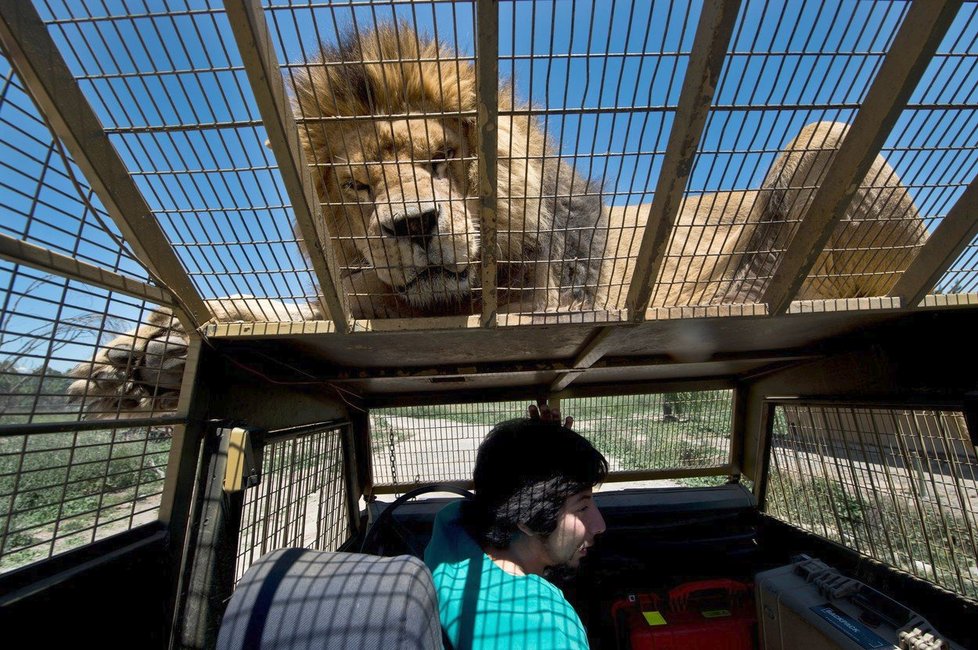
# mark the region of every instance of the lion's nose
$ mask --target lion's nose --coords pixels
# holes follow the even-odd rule
[[[415,244],[426,250],[435,233],[438,224],[439,208],[435,206],[428,209],[421,209],[395,215],[389,226],[382,227],[387,234],[397,237],[407,237]]]

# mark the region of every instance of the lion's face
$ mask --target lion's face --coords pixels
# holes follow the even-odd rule
[[[323,171],[324,213],[330,231],[346,253],[348,263],[359,257],[374,269],[379,279],[415,307],[425,308],[440,304],[458,304],[469,297],[478,275],[478,203],[470,195],[474,162],[469,160],[471,147],[463,132],[435,119],[415,118],[359,122],[336,134],[336,140],[331,143],[331,163]]]

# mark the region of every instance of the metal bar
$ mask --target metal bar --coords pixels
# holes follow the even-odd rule
[[[961,412],[961,403],[956,400],[939,400],[928,401],[919,399],[902,401],[863,399],[854,400],[846,399],[818,398],[801,398],[776,396],[764,398],[766,402],[781,406],[851,408],[886,410],[920,410],[950,412]]]
[[[58,49],[32,4],[10,0],[0,0],[0,39],[20,77],[59,138],[65,143],[72,156],[139,259],[162,284],[170,290],[182,307],[173,311],[188,332],[194,332],[199,325],[211,319],[212,315],[194,286],[124,164],[109,140],[102,126],[76,81],[72,76]]]
[[[105,430],[128,429],[155,426],[169,426],[185,424],[185,419],[177,417],[158,417],[156,418],[138,418],[115,420],[97,420],[0,425],[0,438],[15,436],[82,431]]]
[[[741,383],[733,389],[733,402],[731,416],[731,422],[730,463],[734,469],[730,478],[739,478],[745,466],[746,443],[748,431],[748,425],[746,420],[749,409],[748,392]]]
[[[42,271],[52,273],[136,298],[146,300],[158,305],[174,306],[174,299],[168,291],[79,260],[0,233],[0,257],[19,264],[23,264]]]
[[[342,449],[342,470],[345,489],[348,524],[348,531],[360,531],[360,513],[359,504],[361,495],[360,488],[360,482],[357,470],[356,435],[351,424],[346,424],[340,430],[340,434]]]
[[[407,492],[415,488],[424,486],[424,483],[415,483],[384,484],[373,485],[370,492],[371,495],[394,494],[398,494]],[[453,480],[449,481],[438,481],[439,485],[449,486],[469,490],[473,490],[473,484],[471,480]]]
[[[289,105],[270,33],[258,0],[226,0],[225,8],[263,120],[270,144],[280,169],[284,185],[292,203],[294,215],[320,288],[320,298],[324,311],[336,324],[338,332],[349,331],[349,308],[341,285],[339,270],[330,241],[330,234],[320,212],[318,198],[303,151],[298,141],[298,133],[293,114]]]
[[[757,429],[760,435],[756,436],[755,461],[755,474],[751,477],[754,482],[753,491],[758,510],[763,513],[766,509],[766,502],[768,491],[768,483],[771,463],[772,447],[776,405],[766,400],[762,405],[761,420]]]
[[[383,113],[385,120],[412,120],[421,121],[436,118],[454,118],[477,117],[479,111],[432,110],[426,112],[422,115],[417,113],[393,111]],[[372,123],[377,121],[376,115],[330,115],[328,116],[302,117],[295,118],[295,123],[299,126],[311,126],[340,123]],[[322,65],[349,65],[349,62]],[[418,59],[411,58],[410,63],[419,63]],[[371,161],[372,165],[383,161]],[[397,161],[389,161],[389,164],[397,164]],[[438,59],[442,62],[452,59]]]
[[[499,390],[455,391],[415,393],[373,394],[364,404],[371,409],[425,405],[462,404],[482,404],[486,402],[524,400],[531,401],[541,394],[547,394],[547,388],[523,387],[509,387]],[[721,390],[732,389],[736,382],[731,378],[708,378],[685,381],[637,382],[610,384],[573,386],[559,394],[560,399],[591,397],[619,396],[635,394],[640,395],[662,392],[685,392],[703,390]]]
[[[498,78],[498,8],[496,0],[477,0],[477,45],[476,72],[478,80],[478,94],[477,119],[480,162],[479,167],[481,277],[482,283],[482,306],[481,327],[496,327],[497,298],[496,291],[497,192],[498,172],[497,166]]]
[[[627,296],[626,305],[632,320],[639,322],[645,319],[645,311],[650,302],[654,283],[663,262],[671,232],[684,198],[684,192],[699,142],[740,8],[740,1],[710,0],[703,6],[665,155]]]
[[[193,505],[192,528],[188,537],[187,560],[183,576],[186,589],[177,620],[171,645],[183,648],[205,648],[214,647],[222,613],[233,589],[237,540],[241,525],[244,491],[230,494],[223,492],[223,482],[227,461],[229,429],[220,429],[206,440],[202,469],[206,468],[206,474],[198,474],[199,493]]]
[[[732,465],[727,464],[712,467],[700,468],[633,470],[609,472],[604,484],[619,482],[655,480],[694,477],[717,476],[729,475],[733,469]]]
[[[952,22],[961,4],[961,0],[916,0],[910,7],[876,76],[862,104],[799,225],[762,299],[772,315],[785,313],[819,256],[837,224],[843,217],[859,187]]]
[[[906,307],[917,307],[978,233],[978,177],[976,177],[930,236],[911,264],[904,272],[889,294],[900,299],[902,305]]]
[[[715,467],[701,468],[642,470],[633,470],[609,472],[604,482],[606,484],[624,482],[714,476],[722,476],[730,474],[733,469],[732,465],[720,465]],[[400,483],[396,484],[382,484],[373,486],[373,495],[387,494],[402,493],[421,485],[412,483],[411,484]],[[462,481],[444,481],[443,484],[471,490],[473,486],[470,480]]]
[[[573,368],[582,372],[568,372],[557,378],[550,386],[550,392],[555,393],[563,390],[568,386],[588,368],[600,359],[612,346],[615,339],[612,335],[616,329],[610,326],[606,326],[597,330],[588,340],[576,356],[573,364]]]

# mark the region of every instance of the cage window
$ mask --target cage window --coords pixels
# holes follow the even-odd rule
[[[978,597],[976,508],[978,504],[978,461],[961,411],[781,405],[775,407],[766,504],[766,511],[777,518],[855,550],[860,553],[971,598]]]
[[[731,390],[721,390],[565,399],[561,401],[562,414],[574,416],[574,429],[591,441],[608,459],[611,471],[607,482],[632,479],[644,471],[673,470],[679,478],[669,480],[681,485],[710,485],[724,480],[729,460],[733,394]],[[419,484],[470,480],[479,444],[495,423],[524,415],[530,400],[510,402],[467,404],[427,405],[372,410],[370,418],[374,479],[375,486],[394,487],[402,491]],[[682,477],[683,473],[698,475]]]

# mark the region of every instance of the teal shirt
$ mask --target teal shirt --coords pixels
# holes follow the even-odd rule
[[[492,561],[462,526],[460,520],[460,502],[454,502],[443,508],[436,518],[432,538],[425,552],[425,561],[432,572],[438,597],[441,622],[455,650],[485,650],[494,649],[517,650],[574,650],[588,647],[588,640],[579,616],[557,587],[538,575],[518,576],[505,572]]]

